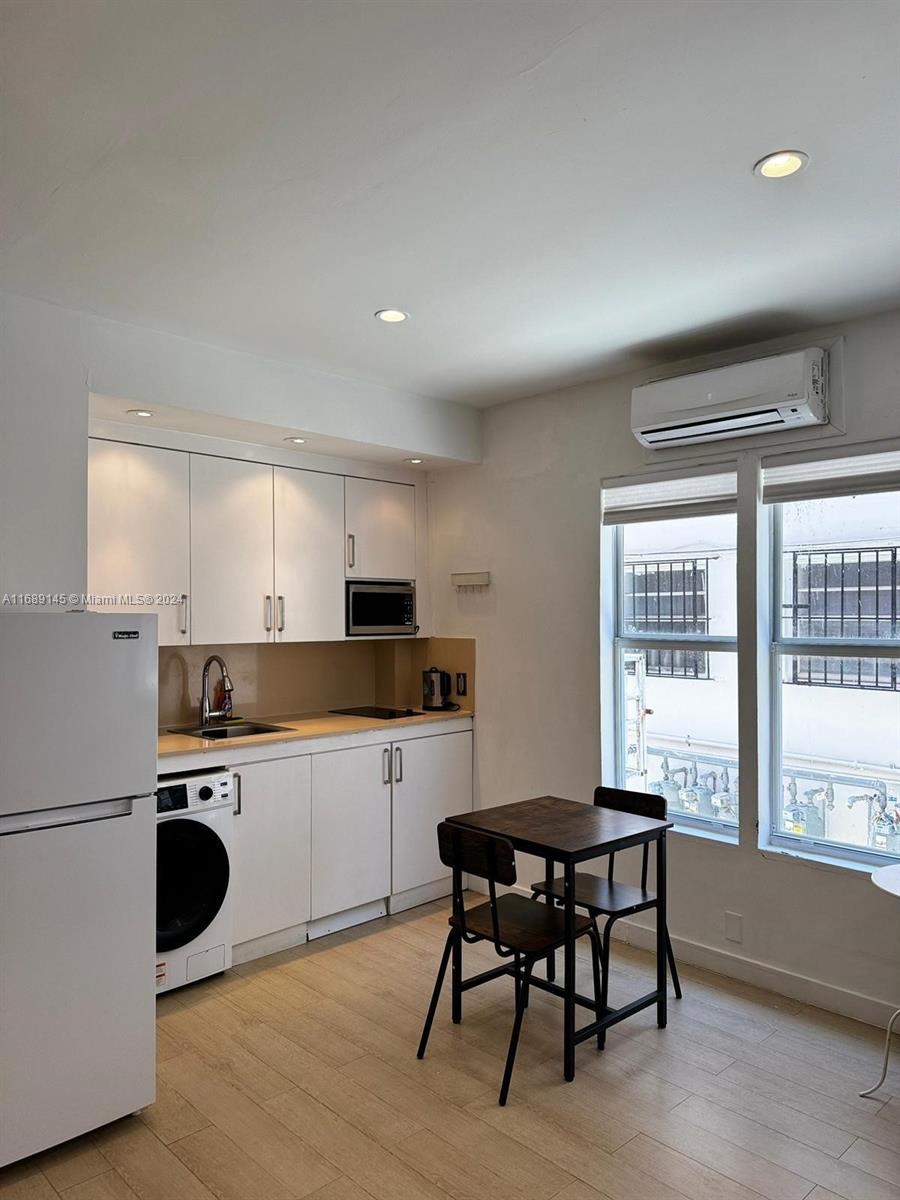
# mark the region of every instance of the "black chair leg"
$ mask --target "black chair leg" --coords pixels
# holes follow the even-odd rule
[[[454,1024],[460,1024],[462,1019],[462,937],[458,930],[452,930],[451,935],[451,955],[452,959],[451,972],[451,1016]]]
[[[546,979],[550,982],[554,982],[556,975],[556,961],[555,950],[550,950],[546,957]],[[532,899],[537,901],[541,899],[539,892],[532,891]],[[546,897],[546,903],[553,905],[552,898]]]
[[[595,922],[588,931],[591,944],[591,952],[595,1000],[596,1008],[596,1020],[602,1019],[603,1011],[602,1006],[602,989],[600,960],[601,948],[600,938]],[[599,1033],[598,1035],[598,1049],[599,1047]]]
[[[446,941],[424,1026],[417,1053],[417,1058],[421,1060],[424,1056],[446,971],[454,941],[455,931],[451,931]]]
[[[608,994],[610,947],[612,920],[607,920],[602,937],[601,968],[602,981],[601,992],[601,1008],[604,1013],[608,1005]],[[598,1049],[604,1049],[606,1038],[606,1030],[601,1030],[597,1036]]]
[[[499,1106],[505,1106],[507,1099],[523,1017],[528,1001],[528,996],[531,974],[534,963],[530,959],[524,968],[520,994],[516,1009],[516,1014],[510,1040],[506,1063],[499,1098]]]
[[[519,1005],[521,992],[521,969],[520,954],[515,952],[514,959],[514,966],[515,970],[514,979],[514,997],[516,1008]]]
[[[676,998],[681,999],[682,993],[675,959],[668,928],[666,928],[666,951],[669,968],[671,975]]]

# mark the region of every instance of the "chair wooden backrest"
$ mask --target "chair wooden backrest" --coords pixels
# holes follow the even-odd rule
[[[515,885],[517,878],[514,850],[510,841],[478,830],[462,828],[444,820],[437,827],[440,861],[453,871],[452,901],[454,913],[459,921],[463,937],[470,942],[479,939],[467,932],[462,891],[462,873],[466,873],[486,880],[489,888],[494,946],[498,954],[505,954],[501,947],[497,906],[496,883],[506,886]]]
[[[664,796],[600,786],[594,790],[594,805],[658,820],[666,820],[666,801]],[[641,887],[646,890],[649,859],[649,843],[643,845]],[[608,880],[611,884],[614,880],[615,851],[609,854]]]

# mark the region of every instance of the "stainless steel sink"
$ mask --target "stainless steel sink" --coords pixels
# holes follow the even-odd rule
[[[220,724],[203,727],[188,728],[184,727],[168,729],[168,732],[179,733],[198,738],[224,740],[233,738],[251,736],[274,732],[291,732],[285,727],[248,721]]]

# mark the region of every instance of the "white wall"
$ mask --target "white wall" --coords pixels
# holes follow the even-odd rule
[[[548,792],[588,800],[600,776],[598,663],[600,488],[602,478],[639,471],[652,460],[629,433],[629,398],[636,376],[627,376],[506,405],[485,413],[483,463],[438,474],[430,481],[431,560],[435,634],[477,638],[478,684],[476,803],[486,807]],[[900,997],[900,962],[897,905],[862,874],[765,855],[757,851],[674,834],[670,851],[670,926],[686,957],[868,1019],[881,1019]],[[900,313],[895,312],[789,340],[804,345],[829,335],[843,334],[846,442],[900,436]],[[492,585],[484,594],[455,594],[448,579],[452,571],[490,570]],[[724,910],[744,914],[744,942],[739,946],[724,939]],[[664,462],[674,466],[677,455],[671,451]]]
[[[146,405],[160,404],[306,430],[331,437],[462,461],[479,459],[481,413],[469,407],[399,393],[299,367],[224,350],[0,292],[0,594],[57,591],[84,593],[86,565],[86,474],[89,392],[111,395]]]
[[[68,591],[80,596],[86,585],[86,521],[88,390],[78,335],[61,317],[64,311],[50,305],[0,304],[0,594]]]

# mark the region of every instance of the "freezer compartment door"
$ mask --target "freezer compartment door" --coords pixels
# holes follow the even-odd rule
[[[120,806],[121,815],[96,818],[89,812],[76,822],[21,831],[0,833],[0,1166],[53,1146],[150,1104],[154,1099],[155,1015],[155,802],[151,796]]]
[[[155,615],[80,613],[0,613],[0,815],[149,793],[155,790],[158,668]]]

